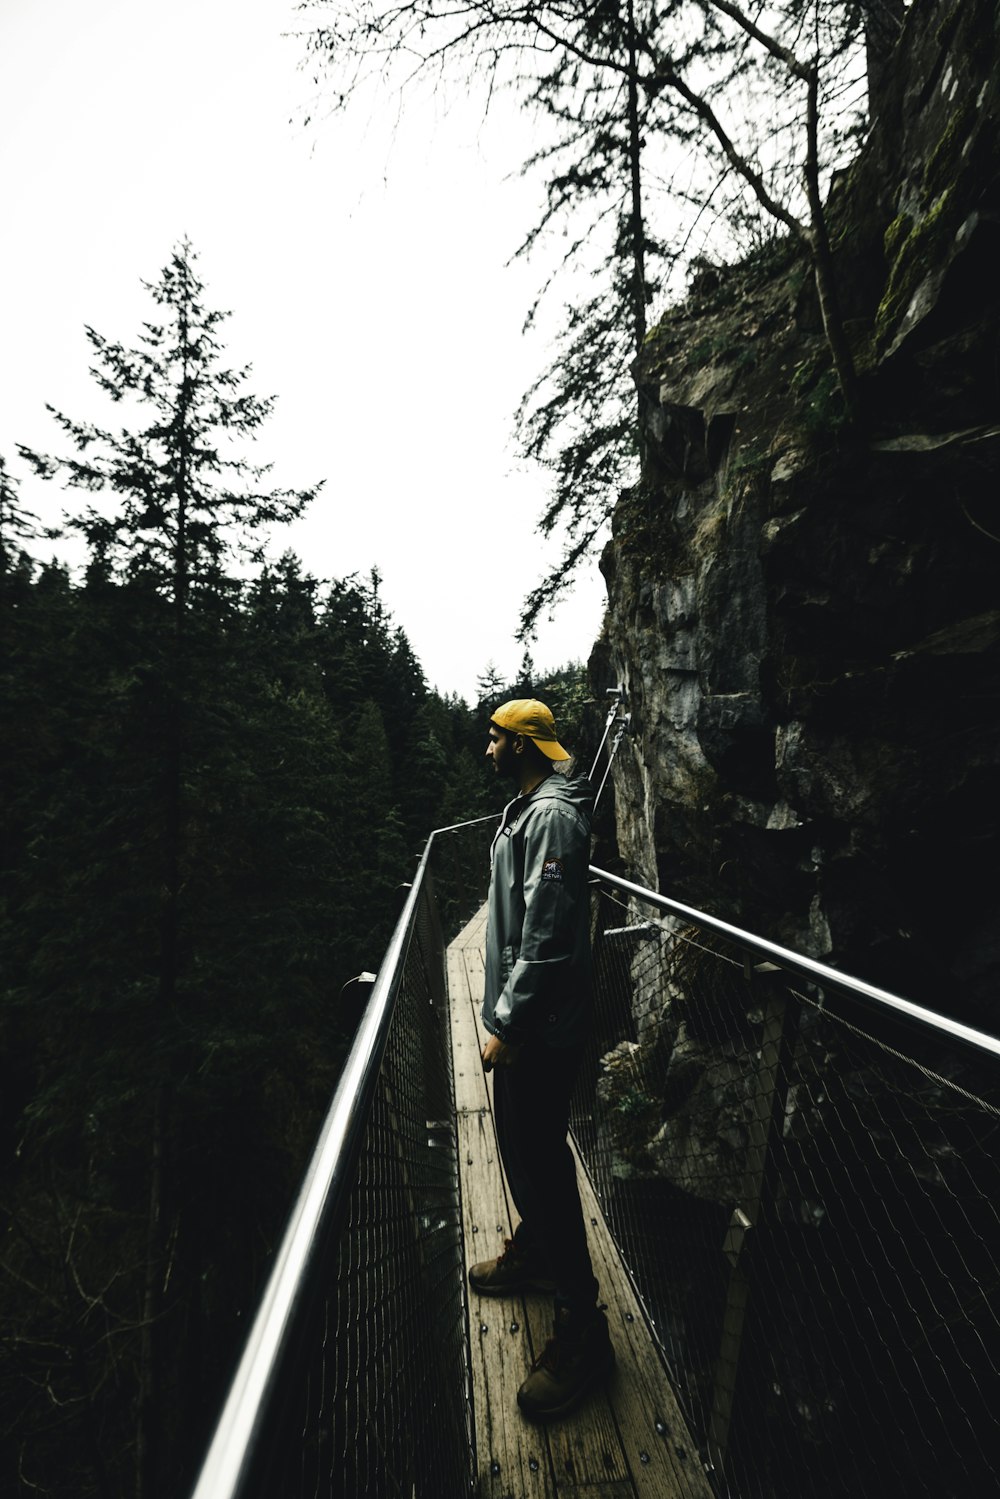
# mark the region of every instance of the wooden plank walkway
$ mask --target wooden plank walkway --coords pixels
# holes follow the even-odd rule
[[[578,1159],[578,1177],[594,1267],[605,1304],[618,1365],[610,1384],[567,1419],[544,1426],[526,1422],[516,1404],[516,1391],[551,1332],[552,1298],[530,1295],[514,1300],[479,1296],[469,1288],[470,1352],[478,1474],[477,1499],[685,1499],[713,1499],[710,1488],[588,1178]],[[485,1038],[480,1018],[484,972],[485,907],[448,947],[448,982],[460,1161],[463,1228],[469,1262],[497,1255],[512,1232],[512,1210],[499,1161],[492,1109],[492,1078],[483,1073],[480,1057]]]

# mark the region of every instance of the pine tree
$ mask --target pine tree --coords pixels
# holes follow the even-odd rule
[[[536,672],[530,649],[525,646],[515,680],[511,688],[512,695],[516,697],[534,697]]]
[[[23,506],[18,495],[19,481],[10,473],[3,455],[0,455],[0,586],[5,584],[8,574],[16,565],[24,549],[24,543],[38,536],[38,517]]]
[[[274,403],[246,391],[248,369],[230,370],[221,363],[220,327],[228,314],[208,308],[190,244],[183,242],[155,282],[147,285],[157,311],[131,349],[87,328],[99,388],[136,418],[117,432],[52,411],[76,452],[59,458],[20,449],[37,473],[106,499],[69,521],[89,542],[94,610],[108,598],[124,653],[124,676],[108,681],[99,713],[106,720],[101,741],[90,747],[83,803],[68,816],[60,856],[104,879],[108,863],[130,849],[134,914],[126,927],[134,952],[107,981],[117,998],[104,1015],[124,1007],[145,1034],[126,1047],[129,1067],[146,1050],[143,1105],[148,1133],[148,1203],[142,1252],[143,1285],[135,1318],[140,1342],[135,1446],[136,1492],[147,1499],[163,1481],[165,1380],[183,1378],[167,1347],[169,1313],[178,1311],[182,1289],[176,1278],[169,1304],[165,1296],[184,1212],[177,1167],[185,1133],[177,1098],[191,1061],[192,1019],[198,1013],[203,955],[197,950],[196,871],[203,868],[201,764],[198,757],[217,709],[220,627],[233,620],[240,589],[226,571],[234,554],[259,555],[261,528],[297,516],[317,492],[266,489],[267,468],[245,460],[236,444],[254,438]],[[129,1084],[109,1076],[105,1096],[113,1101]]]
[[[174,252],[156,283],[144,283],[159,311],[157,322],[145,322],[137,348],[128,348],[87,327],[86,334],[96,360],[92,370],[97,383],[115,405],[125,401],[148,425],[114,433],[48,408],[76,449],[76,456],[50,457],[22,447],[21,454],[45,479],[59,475],[69,487],[113,496],[114,508],[106,513],[91,507],[69,522],[85,536],[94,554],[103,558],[122,576],[141,577],[171,603],[175,631],[183,632],[188,608],[199,598],[215,599],[226,590],[225,565],[237,550],[260,556],[255,538],[264,526],[293,520],[315,496],[320,486],[302,491],[260,489],[270,465],[254,465],[232,449],[234,443],[254,438],[273,408],[275,398],[260,398],[243,389],[251,371],[222,367],[219,329],[230,314],[206,307],[194,250],[186,240]]]
[[[494,662],[490,660],[487,664],[485,670],[477,679],[478,704],[483,708],[497,706],[508,690],[505,680]]]

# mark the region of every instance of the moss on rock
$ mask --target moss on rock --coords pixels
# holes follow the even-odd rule
[[[926,162],[923,173],[924,202],[928,205],[950,189],[954,181],[964,146],[974,126],[976,112],[973,100],[967,97],[960,106],[952,113],[942,134]]]
[[[913,226],[912,216],[902,213],[893,220],[885,231],[883,243],[886,260],[891,265],[895,262],[901,246],[911,231]]]
[[[897,253],[892,263],[884,292],[876,313],[874,327],[876,348],[884,350],[908,309],[917,290],[926,277],[945,263],[947,257],[941,253],[943,241],[956,230],[953,188],[948,188],[935,199],[927,213],[913,224],[905,236],[899,235]]]

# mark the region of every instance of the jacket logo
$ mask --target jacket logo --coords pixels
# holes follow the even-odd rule
[[[561,860],[557,859],[548,859],[543,864],[541,877],[543,880],[552,881],[563,882],[564,878],[564,874]]]

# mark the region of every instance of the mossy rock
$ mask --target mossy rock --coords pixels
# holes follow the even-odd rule
[[[896,260],[902,245],[911,233],[913,226],[913,219],[909,214],[903,213],[893,220],[885,231],[883,242],[885,257],[888,264],[892,266]]]
[[[977,127],[979,119],[974,98],[966,97],[950,114],[923,167],[920,186],[920,212],[899,214],[886,228],[883,243],[889,270],[885,289],[875,317],[875,348],[882,353],[891,343],[920,286],[934,275],[943,273],[950,260],[951,243],[964,217],[960,204],[969,198],[964,183],[977,174]]]
[[[936,198],[925,215],[913,223],[905,235],[899,221],[892,242],[897,248],[874,324],[875,346],[879,352],[884,352],[906,314],[918,289],[927,278],[947,264],[947,249],[959,225],[954,188],[948,188]]]
[[[968,98],[951,114],[945,129],[924,166],[922,185],[925,205],[930,205],[948,191],[955,179],[964,147],[976,124],[976,108],[972,98]]]

